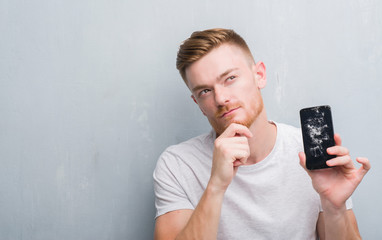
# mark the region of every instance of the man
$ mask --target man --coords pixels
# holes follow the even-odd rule
[[[245,41],[232,30],[220,29],[212,29],[194,33],[180,47],[177,59],[177,68],[192,94],[192,98],[209,121],[214,130],[210,133],[195,138],[167,149],[159,159],[154,174],[157,214],[154,239],[317,239],[360,239],[356,220],[352,210],[350,197],[371,166],[366,158],[356,158],[362,166],[356,169],[346,148],[342,146],[339,135],[335,135],[336,146],[329,148],[327,153],[338,156],[326,163],[334,168],[310,171],[305,168],[305,156],[302,150],[301,130],[293,127],[267,120],[260,90],[266,86],[266,70],[263,62],[255,62]]]

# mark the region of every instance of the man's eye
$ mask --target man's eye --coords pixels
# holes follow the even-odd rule
[[[229,76],[231,77],[227,78],[228,82],[230,80],[232,80],[236,78],[236,76]]]
[[[209,89],[205,89],[199,92],[199,96],[200,96],[204,95],[210,91]]]

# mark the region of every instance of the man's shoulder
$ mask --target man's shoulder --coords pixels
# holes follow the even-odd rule
[[[290,134],[296,135],[301,134],[301,129],[291,125],[284,123],[277,123],[277,127]]]
[[[205,159],[212,159],[213,145],[215,135],[213,131],[192,138],[183,142],[167,147],[162,153],[158,159],[155,172],[166,170],[174,171],[178,171],[186,166],[193,166],[193,168],[196,168],[202,164],[203,165],[209,162]]]
[[[201,149],[210,147],[215,135],[213,131],[208,132],[210,133],[205,133],[176,144],[169,146],[165,151],[173,152],[175,153],[180,151],[181,152],[189,150]]]
[[[281,138],[290,143],[293,142],[300,144],[302,141],[302,136],[301,129],[291,125],[283,123],[277,123],[277,128],[280,134]]]
[[[216,135],[214,131],[210,131],[209,133],[202,134],[182,142],[170,146],[165,149],[162,154],[160,158],[182,158],[180,159],[188,158],[190,156],[206,154],[209,155],[213,150],[213,143]]]

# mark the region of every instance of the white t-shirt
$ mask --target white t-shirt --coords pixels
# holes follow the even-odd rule
[[[319,197],[313,188],[310,177],[299,164],[298,152],[303,151],[301,131],[294,127],[279,123],[275,123],[277,127],[277,134],[275,146],[269,155],[259,163],[245,166],[240,166],[236,175],[226,191],[223,202],[217,239],[316,239],[316,224],[321,207]],[[215,134],[212,130],[209,134],[202,135],[166,149],[160,157],[153,175],[154,179],[155,203],[157,211],[156,217],[168,212],[181,209],[195,209],[208,183],[210,175]],[[351,201],[347,202],[347,207],[351,209]]]

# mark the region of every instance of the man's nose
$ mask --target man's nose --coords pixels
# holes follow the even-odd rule
[[[229,101],[229,94],[228,89],[222,86],[218,86],[217,88],[216,86],[214,90],[215,94],[215,101],[217,106],[222,106],[226,105]]]

